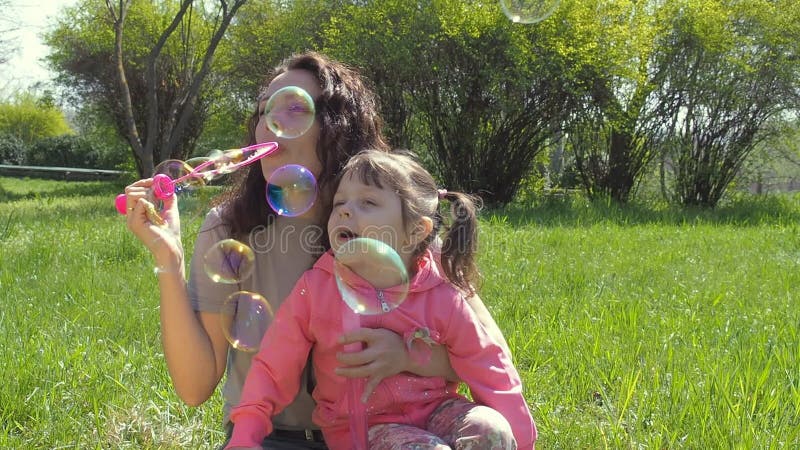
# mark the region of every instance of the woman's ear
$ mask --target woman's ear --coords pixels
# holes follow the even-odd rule
[[[416,245],[425,240],[432,231],[433,229],[433,221],[430,217],[424,216],[416,223],[409,236],[410,243],[413,245]]]

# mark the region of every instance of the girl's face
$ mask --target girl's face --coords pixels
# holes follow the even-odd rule
[[[262,171],[267,181],[274,170],[288,164],[299,164],[305,166],[318,178],[322,169],[322,165],[317,156],[316,148],[320,133],[320,126],[319,121],[315,119],[311,127],[301,136],[289,139],[285,138],[278,138],[267,126],[266,119],[263,113],[267,102],[272,94],[285,86],[296,86],[305,90],[313,99],[317,99],[321,94],[321,88],[314,74],[306,70],[290,70],[279,75],[272,80],[259,104],[259,120],[256,127],[255,136],[258,143],[274,141],[278,143],[279,147],[277,152],[260,160]]]
[[[328,222],[328,231],[331,247],[335,250],[350,239],[361,237],[379,240],[394,248],[403,261],[406,267],[410,267],[411,257],[416,246],[430,231],[429,227],[425,233],[424,218],[419,223],[409,227],[404,224],[401,199],[394,191],[365,184],[357,177],[347,173],[342,179],[333,199],[333,209]]]

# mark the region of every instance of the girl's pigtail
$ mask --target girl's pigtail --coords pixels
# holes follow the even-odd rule
[[[478,198],[459,192],[440,192],[439,198],[447,200],[451,203],[450,213],[451,221],[443,236],[441,259],[444,273],[450,282],[464,291],[473,294],[474,290],[473,286],[479,275],[475,259],[477,249],[478,229],[477,213],[480,203]]]

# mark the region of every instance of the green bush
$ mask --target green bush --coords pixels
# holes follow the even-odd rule
[[[27,160],[28,164],[38,166],[51,166],[85,168],[97,168],[100,160],[100,155],[87,140],[79,136],[71,135],[60,135],[62,136],[50,137],[38,140],[31,147],[28,152],[28,156]]]
[[[62,111],[57,107],[46,97],[39,97],[30,93],[18,93],[10,100],[0,102],[0,134],[12,134],[22,140],[26,145],[30,146],[41,139],[73,133]]]
[[[131,151],[127,146],[111,145],[114,143],[97,142],[99,141],[90,139],[91,146],[98,155],[98,164],[96,168],[105,169],[123,170],[128,171],[135,172],[136,170]]]
[[[2,134],[0,137],[0,164],[17,165],[23,165],[26,161],[27,148],[23,141],[15,135],[7,134]]]

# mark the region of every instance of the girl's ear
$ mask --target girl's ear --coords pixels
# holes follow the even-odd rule
[[[412,245],[416,245],[426,239],[433,229],[433,221],[430,217],[424,216],[419,220],[411,231],[409,235],[409,240]]]

